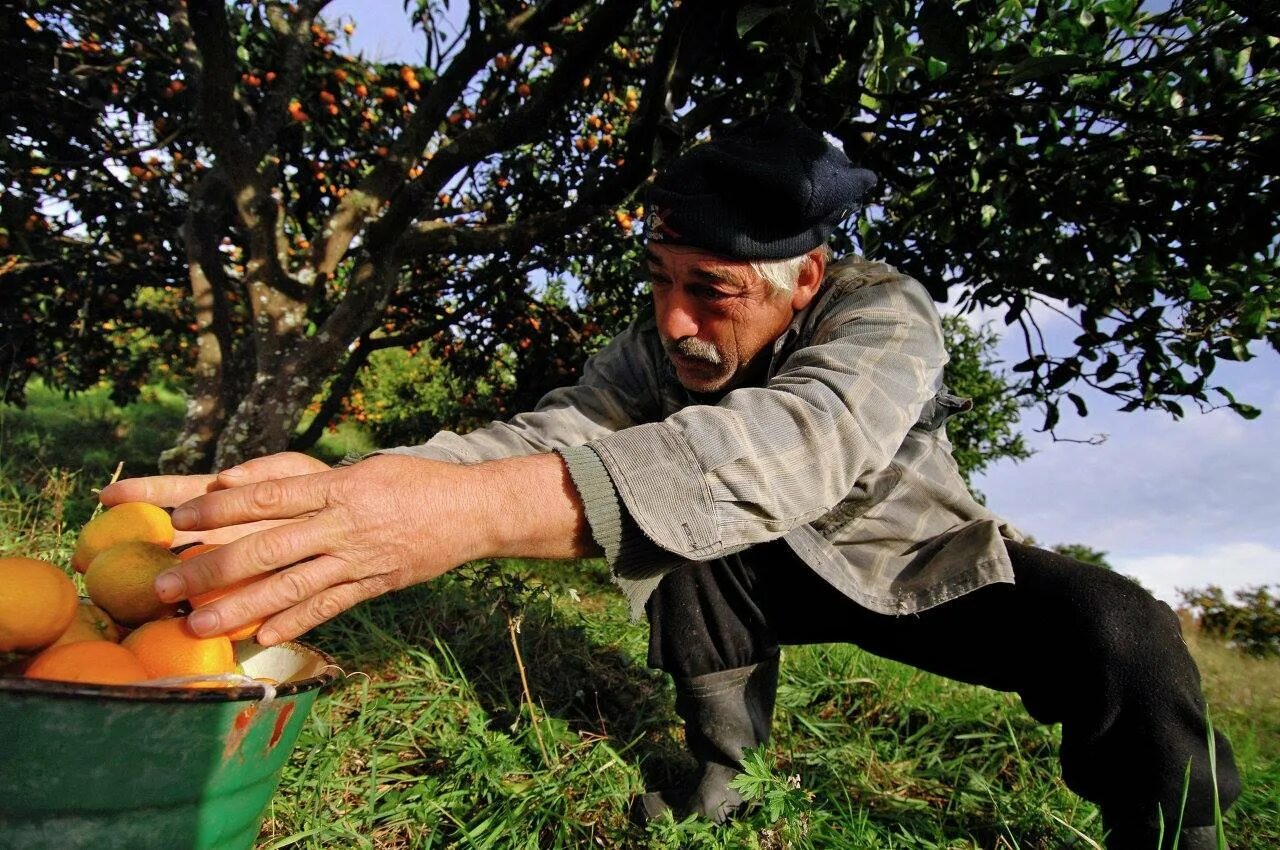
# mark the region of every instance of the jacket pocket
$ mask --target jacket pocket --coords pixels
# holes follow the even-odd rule
[[[902,469],[897,463],[891,463],[887,468],[860,478],[852,490],[831,510],[811,523],[812,527],[824,536],[829,538],[841,529],[865,514],[874,507],[887,499],[898,485],[902,477]]]
[[[947,420],[958,414],[972,409],[973,403],[971,399],[955,395],[943,388],[923,406],[919,417],[913,428],[928,431],[936,430],[942,427]]]

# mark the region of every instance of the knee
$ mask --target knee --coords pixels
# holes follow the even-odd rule
[[[1016,581],[1026,587],[1032,597],[1038,601],[1037,610],[1029,613],[1039,628],[1055,627],[1065,632],[1058,637],[1074,645],[1067,651],[1079,660],[1104,660],[1107,664],[1148,666],[1185,655],[1186,649],[1181,637],[1180,623],[1173,610],[1132,579],[1104,568],[1080,562],[1054,552],[1012,544],[1010,549],[1015,558]]]
[[[1083,614],[1083,637],[1093,656],[1114,670],[1146,671],[1144,679],[1157,678],[1177,670],[1185,670],[1188,653],[1181,635],[1180,622],[1172,609],[1134,581],[1118,574],[1104,571],[1087,596],[1087,607]]]

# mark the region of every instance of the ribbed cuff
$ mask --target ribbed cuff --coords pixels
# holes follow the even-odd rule
[[[573,482],[583,503],[585,515],[595,543],[603,549],[607,563],[611,568],[617,563],[622,539],[622,507],[611,478],[595,451],[585,445],[559,448],[555,450],[564,461]]]
[[[701,475],[699,462],[686,438],[665,421],[637,425],[599,437],[590,444],[610,475],[627,516],[643,533],[645,538],[672,555],[686,560],[705,560],[727,554],[714,518],[714,504],[709,487]]]
[[[597,453],[587,445],[555,449],[563,459],[584,506],[584,512],[594,540],[602,549],[613,580],[627,600],[631,619],[638,620],[643,616],[645,603],[664,575],[682,561],[653,544],[637,527],[619,498],[613,481]]]
[[[376,452],[372,453],[364,453],[353,451],[348,451],[341,459],[334,464],[331,468],[336,469],[353,465]]]

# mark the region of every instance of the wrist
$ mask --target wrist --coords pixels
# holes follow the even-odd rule
[[[562,459],[554,452],[487,462],[464,468],[474,477],[468,487],[477,500],[478,557],[572,558],[592,554],[594,549],[582,504]]]

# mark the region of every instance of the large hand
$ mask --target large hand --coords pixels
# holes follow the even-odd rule
[[[124,502],[147,502],[164,507],[174,507],[209,492],[269,480],[309,474],[330,469],[324,462],[301,453],[285,452],[253,459],[216,474],[196,475],[167,475],[126,479],[107,486],[100,492],[100,500],[104,506],[111,507]],[[191,543],[226,543],[251,533],[281,524],[280,520],[268,520],[213,529],[194,531],[177,531],[173,545],[182,546]]]
[[[354,466],[207,492],[178,507],[173,514],[175,528],[195,532],[267,520],[293,520],[244,537],[188,560],[157,579],[157,593],[169,602],[271,571],[276,573],[196,610],[188,623],[199,634],[219,633],[262,618],[268,621],[258,632],[258,642],[267,645],[293,638],[360,602],[386,592],[435,577],[464,562],[485,556],[575,557],[588,551],[580,503],[558,455],[541,455],[467,466],[396,455],[370,457]]]

